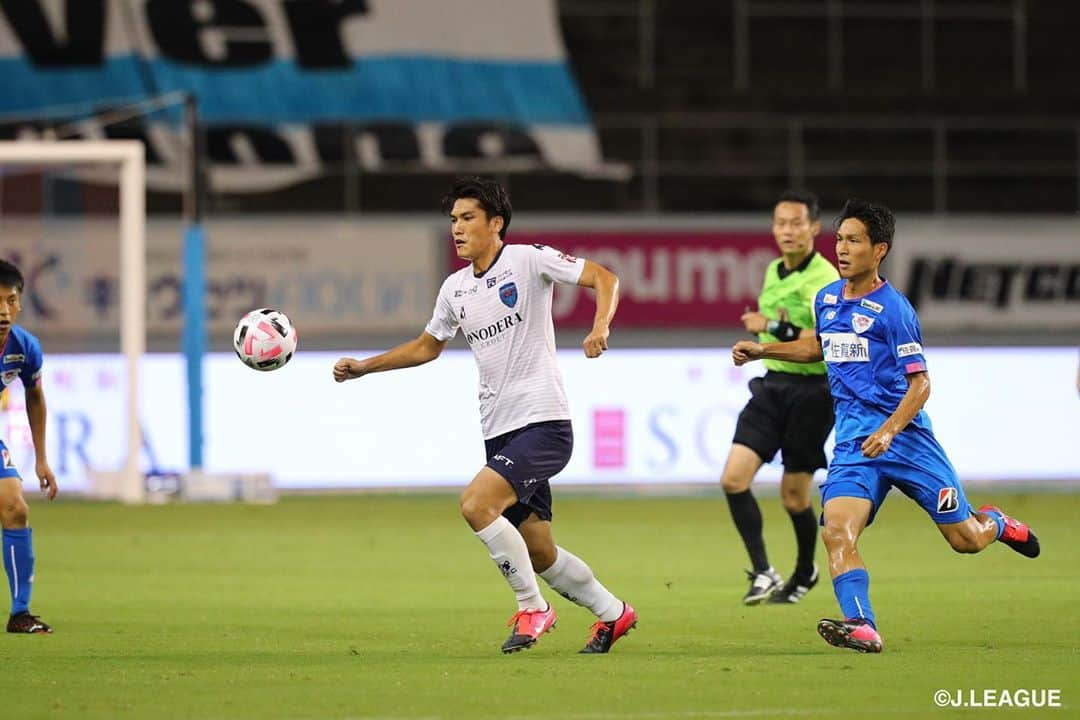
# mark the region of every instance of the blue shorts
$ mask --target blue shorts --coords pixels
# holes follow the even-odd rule
[[[517,495],[518,502],[502,514],[517,527],[534,512],[542,520],[550,521],[552,517],[552,498],[549,480],[566,466],[571,456],[573,447],[573,435],[570,420],[533,423],[485,441],[485,448],[488,459],[486,465],[508,481]]]
[[[872,522],[888,491],[894,486],[919,504],[937,524],[960,523],[975,512],[967,499],[956,472],[941,446],[931,434],[907,430],[897,436],[886,453],[876,458],[865,458],[861,452],[862,438],[837,445],[825,480],[821,487],[822,506],[834,497],[855,497],[871,500],[872,507],[868,525]]]
[[[4,442],[0,440],[0,479],[12,477],[21,478],[20,474],[16,468],[10,451]]]

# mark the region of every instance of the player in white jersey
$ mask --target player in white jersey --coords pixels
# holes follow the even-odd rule
[[[442,204],[449,216],[456,254],[472,264],[447,277],[440,289],[432,318],[419,337],[364,361],[344,357],[334,365],[333,376],[338,383],[372,373],[420,365],[436,358],[460,328],[475,356],[479,371],[479,401],[487,461],[461,494],[461,512],[516,595],[519,611],[510,619],[511,635],[501,647],[505,654],[530,647],[556,623],[556,612],[543,598],[535,575],[542,577],[553,590],[598,616],[582,653],[605,653],[637,623],[637,612],[606,589],[583,560],[556,544],[552,536],[550,479],[569,462],[573,441],[569,410],[556,358],[551,308],[554,282],[575,284],[596,290],[597,307],[593,328],[582,343],[586,357],[596,358],[606,350],[609,326],[618,302],[618,278],[604,267],[541,245],[511,245],[504,243],[512,211],[506,191],[495,181],[472,177],[457,179]]]

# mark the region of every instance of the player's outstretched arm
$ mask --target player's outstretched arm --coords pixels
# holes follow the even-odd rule
[[[619,280],[615,274],[598,264],[587,259],[578,282],[579,286],[594,288],[596,295],[596,311],[592,330],[582,343],[586,357],[593,358],[598,357],[606,350],[610,324],[613,318],[618,304]]]
[[[418,338],[401,344],[382,354],[362,360],[350,358],[342,358],[334,364],[333,373],[335,381],[340,382],[361,377],[367,374],[417,366],[431,361],[438,357],[446,346],[447,341],[440,341],[425,331]]]
[[[820,362],[823,358],[820,342],[814,335],[802,337],[794,341],[779,343],[759,343],[751,341],[739,341],[732,347],[732,357],[735,365],[740,366],[754,360],[763,359],[773,359],[801,363]]]
[[[925,404],[930,394],[930,382],[928,373],[920,372],[907,375],[908,389],[896,409],[882,425],[862,443],[861,449],[863,456],[871,458],[878,457],[888,449],[894,437],[905,428],[906,428]]]
[[[38,478],[41,491],[45,493],[50,501],[56,497],[58,490],[57,482],[48,462],[46,452],[46,405],[43,389],[38,385],[25,389],[25,397],[26,411],[31,431],[35,454],[35,473]]]

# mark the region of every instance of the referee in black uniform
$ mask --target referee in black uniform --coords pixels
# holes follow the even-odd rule
[[[733,443],[721,479],[733,521],[746,547],[753,569],[749,571],[750,587],[742,601],[749,606],[763,602],[796,603],[818,582],[818,570],[814,562],[818,524],[809,499],[814,471],[827,465],[823,447],[833,425],[833,408],[824,363],[802,364],[765,360],[766,375],[750,382],[752,397],[739,416]],[[741,318],[747,330],[757,334],[760,342],[790,341],[814,333],[813,301],[819,290],[840,277],[834,266],[814,250],[814,240],[820,230],[818,200],[812,193],[786,192],[774,206],[772,230],[782,256],[768,265],[758,304],[758,312],[747,312]],[[750,489],[754,475],[763,464],[770,461],[780,451],[784,468],[781,484],[781,499],[793,522],[798,550],[795,570],[787,583],[769,563],[764,544],[760,508]]]

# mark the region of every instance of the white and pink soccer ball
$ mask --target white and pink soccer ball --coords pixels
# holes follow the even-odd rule
[[[250,368],[260,371],[269,371],[279,369],[289,362],[296,350],[298,338],[296,330],[286,315],[279,311],[268,308],[261,308],[247,313],[240,320],[234,332],[234,348],[241,361]]]

